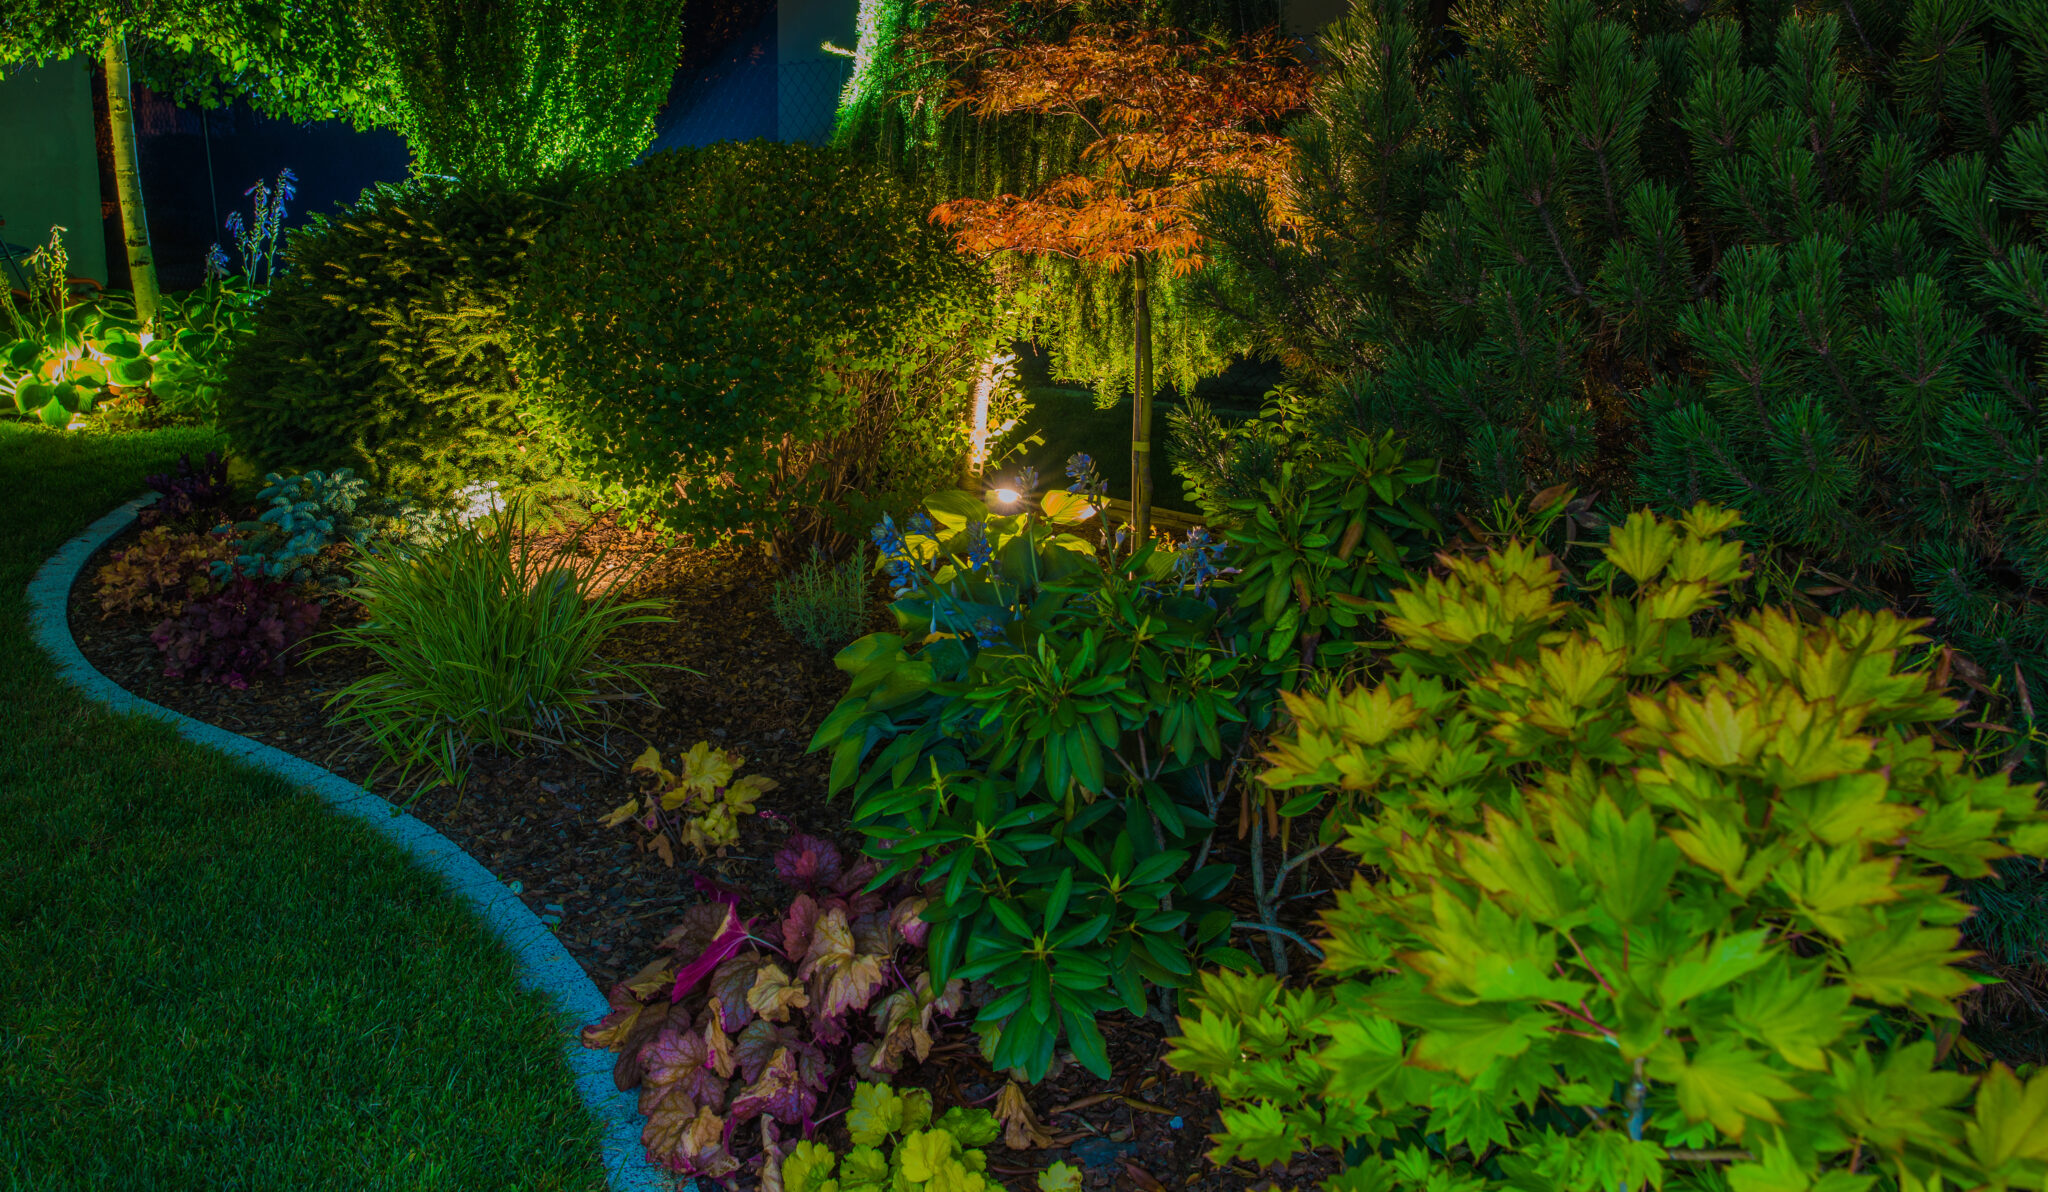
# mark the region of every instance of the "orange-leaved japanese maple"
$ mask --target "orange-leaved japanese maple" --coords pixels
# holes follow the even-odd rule
[[[962,251],[1054,256],[1116,268],[1133,268],[1135,374],[1131,444],[1133,531],[1142,542],[1150,522],[1151,339],[1146,280],[1156,265],[1183,275],[1204,265],[1203,242],[1191,209],[1203,186],[1228,177],[1264,185],[1283,221],[1292,207],[1282,189],[1289,148],[1276,123],[1309,102],[1314,72],[1297,58],[1293,42],[1272,29],[1226,42],[1127,21],[1083,21],[1058,40],[1034,35],[1043,20],[1080,7],[1080,0],[1037,0],[999,7],[976,0],[925,0],[926,23],[904,36],[911,51],[949,69],[947,109],[966,108],[981,120],[1016,113],[1076,119],[1092,137],[1080,156],[1084,171],[1053,178],[1031,195],[952,199],[934,208],[933,219],[954,229]]]

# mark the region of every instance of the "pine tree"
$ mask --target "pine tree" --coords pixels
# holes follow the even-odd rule
[[[1289,233],[1255,191],[1212,192],[1200,215],[1225,269],[1204,272],[1202,298],[1283,357],[1300,378],[1349,392],[1371,425],[1397,428],[1458,468],[1468,500],[1568,483],[1599,492],[1607,505],[1681,509],[1700,497],[1734,506],[1769,541],[1824,569],[1937,616],[1941,633],[2014,688],[2048,691],[2048,471],[2042,407],[2048,369],[2048,5],[2036,0],[1847,0],[1796,7],[1782,0],[1634,5],[1576,0],[1459,0],[1440,21],[1428,0],[1360,0],[1322,42],[1328,69],[1311,116],[1296,129],[1292,198],[1307,227]]]

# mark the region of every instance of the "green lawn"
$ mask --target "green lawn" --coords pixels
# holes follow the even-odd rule
[[[0,423],[0,703],[7,725],[0,737],[0,1191],[320,1189],[601,1190],[597,1127],[576,1100],[552,1008],[515,984],[515,960],[464,906],[367,828],[329,812],[312,796],[184,742],[165,725],[108,714],[66,686],[26,634],[25,588],[37,567],[67,539],[142,487],[140,477],[209,442],[206,431],[73,436]]]

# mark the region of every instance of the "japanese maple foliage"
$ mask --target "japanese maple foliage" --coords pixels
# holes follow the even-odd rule
[[[670,952],[609,991],[611,1013],[581,1031],[585,1046],[619,1053],[613,1074],[620,1090],[639,1089],[648,1161],[673,1171],[717,1177],[740,1167],[733,1140],[740,1127],[762,1118],[764,1145],[777,1150],[777,1125],[796,1126],[808,1137],[823,1100],[851,1069],[864,1079],[881,1080],[929,1053],[936,1019],[963,1011],[966,995],[957,979],[935,993],[926,973],[908,977],[903,968],[925,941],[927,926],[919,916],[928,900],[908,885],[866,890],[878,873],[871,860],[848,865],[832,843],[799,833],[774,857],[778,874],[796,893],[780,914],[759,919],[740,916],[737,897],[724,893],[689,909],[661,945]]]

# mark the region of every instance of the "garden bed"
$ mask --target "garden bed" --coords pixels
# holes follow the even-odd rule
[[[789,638],[768,609],[774,569],[759,556],[734,550],[660,550],[633,594],[666,598],[673,623],[629,627],[611,650],[624,659],[668,664],[650,680],[660,705],[631,704],[603,743],[605,770],[565,751],[477,755],[466,791],[428,791],[410,809],[517,891],[601,990],[610,988],[649,961],[686,906],[705,900],[705,881],[739,892],[744,906],[765,906],[780,893],[771,855],[795,832],[825,836],[852,853],[859,838],[847,831],[844,803],[827,800],[827,761],[804,751],[814,730],[848,685],[828,658]],[[1201,1157],[1218,1122],[1214,1093],[1163,1065],[1167,1033],[1159,1024],[1118,1014],[1102,1022],[1118,1079],[1109,1083],[1067,1063],[1027,1096],[1055,1145],[1041,1150],[991,1152],[991,1170],[1019,1189],[1033,1187],[1032,1174],[1058,1158],[1086,1168],[1090,1187],[1232,1190],[1265,1185],[1251,1171],[1216,1168]],[[343,650],[293,664],[283,676],[258,676],[243,691],[165,677],[148,616],[102,617],[94,596],[95,561],[72,592],[70,626],[84,656],[114,682],[156,703],[305,758],[399,804],[407,797],[363,733],[327,723],[325,697],[367,672],[367,655]],[[641,845],[643,835],[628,825],[607,830],[599,819],[636,792],[626,767],[650,744],[671,759],[701,740],[742,755],[745,772],[766,775],[778,784],[741,823],[739,846],[699,862],[680,854],[673,869]],[[938,1107],[992,1103],[1005,1082],[984,1063],[964,1019],[946,1025],[926,1062],[908,1067],[897,1083],[931,1088]],[[586,545],[620,555],[656,551],[655,539],[600,522],[585,536]],[[360,615],[343,597],[330,603],[323,629]],[[848,1093],[836,1089],[818,1108],[821,1121],[843,1106]],[[873,628],[889,624],[880,585],[874,591]],[[1297,1170],[1282,1185],[1309,1183],[1322,1173]],[[132,528],[109,543],[110,551],[124,548],[138,532]],[[726,1180],[734,1189],[753,1186],[744,1172]]]

